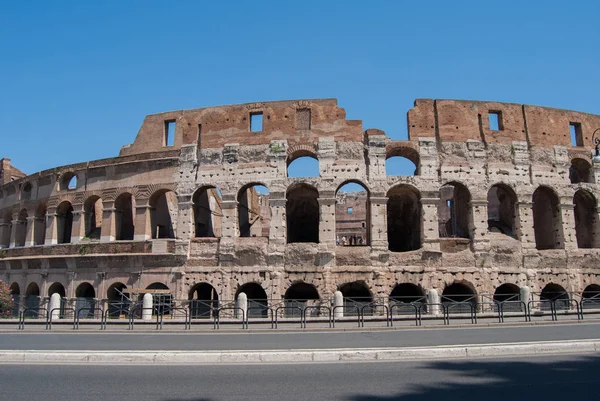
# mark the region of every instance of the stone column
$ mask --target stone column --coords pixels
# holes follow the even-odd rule
[[[519,221],[518,238],[520,238],[523,249],[536,249],[535,235],[533,225],[533,208],[532,210],[533,203],[528,201],[524,202],[518,202],[517,206],[519,211]]]
[[[334,303],[333,307],[335,308],[334,313],[334,318],[336,319],[344,317],[344,300],[343,295],[340,291],[336,291],[334,294]]]
[[[148,293],[146,293],[143,297],[142,308],[143,306],[142,313],[142,320],[149,321],[147,320],[152,320],[153,304],[153,299],[152,294]]]
[[[108,242],[116,240],[116,216],[115,218],[116,211],[114,207],[114,201],[103,201],[102,219],[101,234],[101,242]]]
[[[222,238],[235,238],[238,232],[237,211],[237,202],[234,195],[228,194],[223,194],[221,206],[223,215],[222,220]]]
[[[46,228],[45,245],[57,244],[57,220],[56,207],[49,208],[47,209],[46,220]]]
[[[569,250],[578,248],[577,242],[575,226],[574,205],[571,199],[567,198],[562,198],[559,206],[560,212],[560,224],[558,226],[557,241],[564,245],[564,249]],[[560,244],[558,247],[561,248]]]
[[[181,240],[187,242],[195,236],[193,203],[191,199],[191,195],[182,195],[178,197],[178,214],[177,227],[176,238]]]
[[[438,292],[434,289],[430,289],[427,293],[428,312],[433,315],[439,315],[440,311],[440,298]]]
[[[336,222],[335,209],[336,201],[334,191],[321,191],[320,196],[318,199],[319,207],[319,243],[334,247],[336,244]]]
[[[11,232],[10,222],[6,222],[2,219],[0,222],[0,249],[3,248],[8,248],[10,241],[10,230]]]
[[[286,202],[285,193],[279,192],[270,192],[269,205],[271,213],[271,217],[269,231],[269,244],[280,244],[284,245],[287,241],[287,232],[286,209]]]
[[[487,251],[490,247],[488,229],[488,204],[487,199],[473,199],[470,206],[472,213],[472,233],[473,249],[476,251]]]
[[[73,205],[73,217],[72,230],[71,243],[77,243],[81,241],[85,236],[85,214],[83,208],[83,203],[78,205]]]
[[[247,320],[248,307],[248,303],[247,296],[244,292],[240,292],[236,300],[236,307],[242,310],[243,314],[238,315],[238,311],[236,311],[236,316],[238,316],[238,318],[244,318]]]
[[[149,199],[140,200],[136,199],[135,211],[134,218],[134,241],[143,241],[152,239],[151,214],[151,207],[149,204]]]
[[[17,236],[18,228],[21,224],[21,223],[18,219],[18,214],[13,215],[13,216],[10,234],[10,240],[9,247],[13,249],[16,245]]]
[[[48,312],[52,313],[51,314],[51,317],[53,321],[59,318],[60,316],[60,310],[61,298],[59,293],[53,293],[50,298]]]
[[[421,200],[422,209],[421,216],[421,237],[424,250],[436,252],[440,251],[439,229],[438,214],[439,194],[436,190],[429,192],[423,192]]]
[[[374,249],[387,250],[389,247],[387,235],[387,204],[388,198],[382,194],[374,194],[369,197],[370,205],[370,222],[369,233],[370,244]]]
[[[34,216],[30,216],[32,217],[27,217],[25,242],[24,246],[29,247],[34,246],[35,244],[35,228],[36,222],[38,218]]]

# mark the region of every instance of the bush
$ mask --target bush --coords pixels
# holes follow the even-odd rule
[[[10,287],[0,279],[0,317],[12,317],[14,305],[13,296],[11,293]]]

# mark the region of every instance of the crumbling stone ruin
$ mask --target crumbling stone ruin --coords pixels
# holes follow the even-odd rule
[[[116,299],[121,291],[159,290],[179,300],[232,300],[242,291],[251,299],[330,299],[338,289],[346,297],[419,297],[434,289],[440,294],[489,294],[497,299],[520,295],[527,286],[538,300],[552,293],[591,293],[600,290],[600,237],[597,200],[600,167],[591,163],[593,131],[600,126],[600,116],[535,106],[491,102],[418,99],[408,114],[408,141],[393,141],[378,129],[363,129],[362,121],[348,120],[335,99],[255,103],[168,112],[146,116],[134,142],[122,148],[118,157],[58,167],[27,176],[2,159],[0,195],[0,275],[26,303],[29,296],[49,297],[56,292],[69,301],[77,298]],[[288,166],[301,156],[318,160],[319,177],[288,178]],[[414,175],[394,176],[386,174],[386,160],[400,156],[414,162]],[[360,184],[365,191],[352,194],[339,193],[346,183]],[[342,237],[363,237],[352,246],[340,243]]]

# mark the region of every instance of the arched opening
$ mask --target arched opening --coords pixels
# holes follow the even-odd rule
[[[533,215],[536,246],[537,250],[556,249],[563,248],[561,239],[562,227],[558,198],[554,192],[549,187],[540,187],[535,190],[532,197],[533,203]]]
[[[101,198],[97,196],[91,196],[85,201],[84,206],[85,232],[85,236],[90,239],[100,240],[101,234],[101,230],[103,214],[103,203]]]
[[[62,179],[61,177],[59,188],[60,186],[60,190],[72,190],[77,188],[77,176],[75,173],[71,172],[66,172],[68,173],[63,174]]]
[[[90,283],[84,282],[79,285],[76,289],[76,306],[75,308],[76,312],[80,318],[89,318],[94,317],[95,299],[95,291],[93,287]]]
[[[520,301],[520,289],[517,285],[509,283],[505,283],[497,287],[494,293],[494,298],[493,296],[494,301],[499,302],[511,302]]]
[[[133,219],[134,201],[133,196],[129,193],[123,193],[117,197],[114,204],[115,206],[115,234],[116,240],[134,240],[134,217]]]
[[[0,248],[8,248],[10,243],[10,239],[12,227],[12,214],[11,210],[5,210],[2,216],[2,221],[6,226],[2,233],[0,231]],[[2,193],[0,190],[0,194]]]
[[[573,197],[574,208],[575,227],[577,244],[579,248],[594,248],[598,247],[596,238],[598,230],[597,207],[597,203],[595,198],[589,191],[583,190],[578,190]]]
[[[31,197],[32,188],[32,184],[28,182],[23,185],[21,192],[21,200],[29,200]]]
[[[308,305],[306,304],[314,305],[314,302],[309,301],[318,301],[320,298],[317,290],[314,285],[303,282],[296,282],[288,288],[284,296],[285,306],[291,308],[285,311],[287,317],[301,317],[301,311]],[[317,310],[311,311],[312,312],[319,312]]]
[[[581,303],[582,308],[600,308],[600,285],[594,284],[586,286],[582,294]]]
[[[13,301],[13,305],[12,316],[18,316],[19,314],[20,298],[20,287],[17,282],[13,282],[10,287],[10,293],[12,297]]]
[[[27,226],[28,214],[26,209],[22,209],[18,215],[17,226],[15,232],[15,247],[23,247],[25,246],[27,231]]]
[[[339,287],[339,291],[342,293],[344,300],[344,315],[349,316],[355,316],[361,310],[367,315],[372,315],[373,311],[370,307],[366,306],[373,302],[372,295],[368,287],[364,281],[353,281],[355,282],[346,283]]]
[[[70,202],[64,200],[58,207],[56,212],[57,234],[57,242],[60,244],[66,243],[70,243],[71,241],[73,218],[73,208]]]
[[[268,302],[266,293],[262,286],[256,283],[247,283],[238,288],[236,295],[236,301],[240,293],[245,293],[247,297],[248,303],[248,317],[268,317]]]
[[[422,210],[420,196],[417,190],[410,186],[404,185],[397,185],[388,191],[387,214],[387,233],[389,250],[393,252],[402,252],[416,250],[421,248],[422,241],[421,217]]]
[[[498,232],[516,238],[516,231],[517,214],[518,210],[516,206],[517,204],[517,197],[513,190],[509,187],[503,184],[496,184],[491,187],[487,194],[488,208],[488,230],[491,232]]]
[[[540,294],[540,301],[554,302],[556,309],[562,309],[564,310],[569,309],[570,303],[570,297],[566,290],[562,286],[552,283],[548,283],[542,290]],[[544,308],[544,305],[541,306]]]
[[[439,235],[443,238],[470,238],[470,232],[471,210],[470,205],[471,197],[467,188],[463,185],[459,183],[448,183],[441,187],[439,193],[440,200],[438,206]]]
[[[110,318],[118,318],[127,315],[130,305],[132,301],[128,294],[126,285],[120,282],[115,282],[109,286],[107,291],[108,305],[109,311],[108,313]]]
[[[292,186],[287,192],[286,212],[287,230],[287,243],[306,242],[319,243],[319,207],[318,200],[319,194],[316,188],[307,184],[300,184]]]
[[[419,155],[416,150],[408,147],[400,146],[394,146],[386,151],[386,175],[391,176],[412,176],[419,175]]]
[[[45,245],[46,229],[46,215],[47,211],[44,203],[37,208],[35,215],[34,226],[34,245]]]
[[[593,175],[591,171],[592,167],[590,163],[586,160],[579,158],[575,158],[571,160],[571,165],[569,171],[569,176],[571,184],[582,183],[591,183]]]
[[[305,155],[293,158],[288,158],[287,173],[288,178],[297,178],[316,177],[320,177],[319,162],[315,155],[309,154],[311,155]]]
[[[175,238],[176,236],[178,209],[178,203],[176,194],[172,191],[166,190],[161,190],[156,192],[150,197],[149,204],[151,208],[151,222],[152,238]]]
[[[219,307],[219,298],[216,289],[211,285],[207,283],[196,283],[190,290],[188,295],[189,305],[189,311],[192,318],[212,318],[214,314],[214,310]]]
[[[472,311],[472,308],[476,308],[478,304],[477,301],[477,295],[475,289],[469,283],[463,282],[455,282],[445,287],[442,294],[441,301],[448,308],[449,312],[462,313],[468,313]]]
[[[410,283],[400,283],[395,286],[390,294],[389,298],[390,302],[397,303],[425,303],[425,294],[422,288],[418,285]]]
[[[250,184],[243,187],[238,194],[238,224],[240,237],[269,237],[270,216],[269,199],[269,193],[268,188],[263,185],[257,184]]]
[[[63,298],[64,298],[66,294],[64,286],[59,282],[55,282],[49,287],[48,292],[48,296],[51,297],[54,293],[58,293],[62,299]]]
[[[221,237],[222,207],[221,192],[215,187],[202,187],[195,192],[192,199],[193,200],[195,229],[195,237]]]
[[[39,309],[40,303],[40,291],[37,283],[33,282],[28,285],[26,292],[26,300],[25,298],[26,316],[29,317],[37,317]]]
[[[336,206],[335,210],[336,234],[336,244],[343,246],[358,246],[369,245],[370,241],[370,237],[369,233],[370,223],[369,191],[361,184],[357,182],[349,182],[339,187],[336,193]]]
[[[149,290],[148,292],[152,294],[153,300],[153,313],[155,312],[161,315],[169,315],[173,304],[171,292],[169,288],[165,283],[156,282],[149,285],[146,289]]]

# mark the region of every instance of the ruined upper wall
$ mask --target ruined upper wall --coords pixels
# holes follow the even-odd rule
[[[0,161],[0,185],[6,184],[26,176],[27,175],[15,167],[10,164],[10,159],[6,158],[2,158]]]
[[[535,106],[493,102],[450,100],[416,99],[414,108],[408,111],[408,125],[409,139],[415,140],[419,137],[436,137],[443,142],[464,142],[468,140],[476,140],[491,143],[510,143],[514,141],[526,141],[531,146],[551,147],[555,145],[571,147],[570,124],[579,124],[583,141],[582,146],[592,147],[592,132],[600,126],[600,116],[581,112]],[[490,130],[489,113],[496,113],[499,118],[499,130]]]
[[[237,143],[243,145],[267,144],[274,140],[286,139],[290,145],[305,143],[316,143],[321,136],[334,137],[337,142],[362,141],[362,122],[347,120],[345,110],[338,107],[336,99],[318,99],[314,100],[281,101],[244,104],[175,111],[150,115],[145,118],[141,128],[133,144],[124,147],[121,151],[120,156],[172,149],[178,149],[183,145],[199,142],[201,148],[221,148],[226,144]],[[168,121],[176,123],[174,142],[172,146],[166,146],[166,129]],[[262,113],[262,130],[258,132],[251,132],[250,121],[251,115]]]

